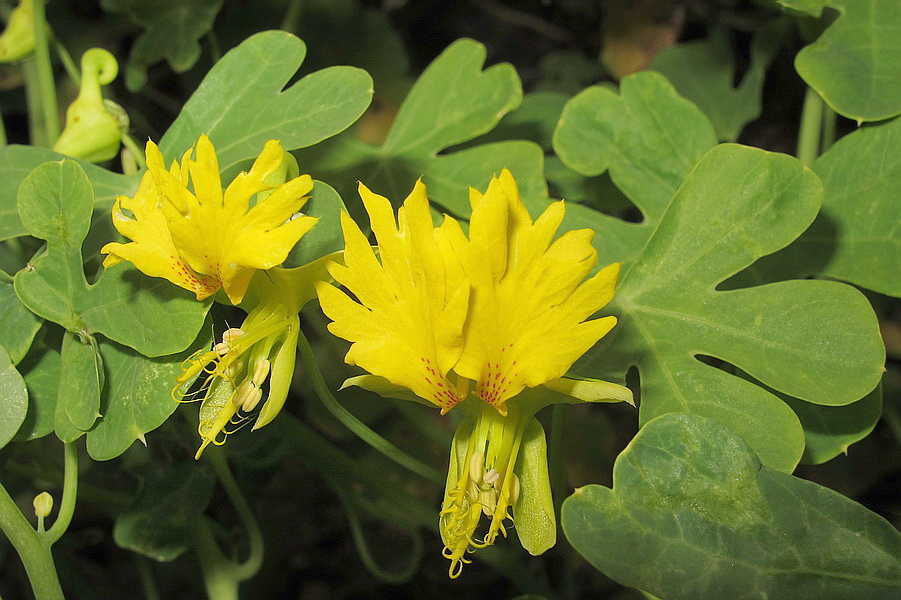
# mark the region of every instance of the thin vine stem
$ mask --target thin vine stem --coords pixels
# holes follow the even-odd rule
[[[58,515],[50,529],[46,531],[43,537],[44,544],[49,548],[63,535],[70,525],[74,512],[78,489],[78,456],[75,442],[64,443],[64,475],[62,497],[60,502]]]
[[[309,373],[316,394],[325,407],[343,424],[362,440],[378,451],[398,464],[428,480],[441,485],[445,484],[445,477],[438,471],[404,452],[363,423],[338,402],[332,394],[323,376],[316,363],[312,348],[302,332],[298,338],[298,347],[303,361]]]
[[[224,454],[220,448],[211,448],[209,452],[210,461],[225,491],[236,511],[247,533],[249,542],[249,555],[243,562],[234,564],[232,576],[237,580],[241,581],[249,579],[257,573],[262,565],[265,553],[263,537],[257,521],[249,505],[243,495],[232,473]]]

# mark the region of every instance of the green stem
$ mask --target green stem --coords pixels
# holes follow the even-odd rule
[[[249,555],[242,563],[231,566],[231,573],[237,582],[249,579],[257,573],[262,565],[264,556],[264,544],[262,534],[254,514],[240,490],[221,448],[216,447],[208,450],[211,463],[226,493],[238,514],[249,538]]]
[[[78,485],[78,461],[77,448],[74,442],[64,444],[64,475],[62,497],[60,502],[58,515],[52,526],[43,536],[43,541],[48,548],[58,540],[66,531],[71,521],[74,511],[77,497]]]
[[[817,92],[813,88],[808,87],[805,96],[802,111],[797,150],[797,157],[804,166],[810,166],[819,154],[823,117],[824,102]]]
[[[0,484],[0,528],[15,548],[25,568],[35,596],[38,600],[64,600],[64,598],[55,567],[49,544],[45,544],[19,509],[2,484]]]
[[[39,116],[43,114],[43,105],[44,99],[41,93],[36,63],[33,56],[22,61],[22,72],[25,85],[29,130],[29,138],[32,145],[47,147],[48,136],[44,119]]]
[[[297,27],[303,4],[302,0],[291,0],[291,1],[286,11],[280,28],[282,31],[295,32]]]
[[[239,580],[233,576],[234,563],[223,556],[219,547],[213,535],[208,520],[204,515],[192,523],[191,531],[194,544],[201,566],[207,595],[210,600],[238,600]]]
[[[822,125],[822,130],[821,153],[825,153],[832,145],[835,141],[836,133],[836,128],[837,114],[827,105],[823,106]]]
[[[134,554],[138,569],[138,574],[141,582],[145,600],[160,600],[159,592],[155,580],[152,566],[147,558],[139,554]]]
[[[128,133],[122,135],[122,142],[141,171],[146,169],[146,163],[143,151],[139,147],[135,141]],[[131,174],[138,171],[131,168],[125,169],[123,164],[123,169],[126,175]]]
[[[214,31],[211,29],[208,33],[206,37],[208,42],[210,51],[212,63],[215,64],[222,58],[222,54],[220,45]]]
[[[55,84],[49,50],[46,19],[45,14],[45,0],[34,0],[35,53],[34,53],[37,72],[37,81],[42,99],[42,115],[46,137],[41,145],[52,146],[60,134],[60,125]]]
[[[0,148],[7,146],[7,137],[6,132],[5,125],[2,118],[2,114],[0,114]]]
[[[309,373],[315,392],[325,407],[343,424],[362,440],[381,453],[395,462],[426,479],[444,485],[445,477],[436,470],[404,452],[364,424],[335,399],[331,393],[317,364],[311,346],[302,332],[298,339],[298,349]]]
[[[69,77],[79,86],[81,82],[81,74],[79,69],[73,60],[70,54],[63,44],[53,35],[52,40],[55,50]]]

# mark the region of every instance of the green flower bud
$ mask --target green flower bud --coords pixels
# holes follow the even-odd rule
[[[36,516],[41,519],[47,517],[51,512],[53,505],[53,499],[52,495],[45,491],[34,497],[33,504]]]
[[[0,62],[12,62],[23,58],[35,49],[35,38],[33,8],[33,0],[21,0],[20,4],[11,12],[6,28],[0,37]]]
[[[128,119],[123,109],[113,102],[102,98],[101,86],[112,82],[118,73],[118,64],[112,54],[100,48],[91,48],[83,55],[81,63],[82,77],[79,95],[67,110],[65,128],[52,149],[58,152],[93,162],[101,162],[114,158],[119,150],[122,134],[128,127]]]

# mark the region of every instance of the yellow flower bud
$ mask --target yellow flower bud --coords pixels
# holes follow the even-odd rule
[[[33,503],[35,514],[37,517],[42,519],[46,517],[51,513],[53,505],[53,498],[51,494],[45,491],[35,496]]]

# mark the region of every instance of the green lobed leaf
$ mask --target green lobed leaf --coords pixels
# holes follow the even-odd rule
[[[805,439],[805,446],[802,462],[808,464],[820,464],[828,461],[841,454],[846,454],[849,447],[869,435],[882,417],[882,384],[862,399],[844,406],[825,406],[809,403],[787,396],[780,395],[798,416],[804,429]]]
[[[146,445],[145,434],[159,427],[178,408],[178,402],[172,398],[172,390],[175,386],[175,379],[182,371],[182,364],[192,353],[200,348],[209,346],[210,336],[204,332],[190,348],[178,354],[154,358],[146,358],[130,348],[111,342],[102,343],[101,347],[106,371],[106,381],[101,404],[102,416],[87,434],[87,451],[94,460],[109,460],[123,454],[137,439]]]
[[[818,92],[832,109],[843,116],[860,121],[875,121],[901,114],[901,32],[898,25],[901,21],[901,4],[895,0],[827,0],[827,4],[842,14],[827,28],[815,42],[802,49],[795,58],[795,68],[808,85]]]
[[[20,221],[17,205],[17,197],[20,184],[35,168],[49,161],[58,161],[68,158],[49,149],[32,146],[11,145],[0,148],[0,179],[5,183],[0,188],[0,241],[29,234]],[[127,176],[112,172],[87,162],[76,160],[91,181],[95,195],[95,209],[108,211],[117,195],[131,195],[137,189],[139,176]]]
[[[622,79],[619,94],[608,88],[599,86],[586,89],[569,101],[564,109],[553,138],[554,149],[567,166],[583,175],[594,176],[609,170],[611,180],[642,212],[644,219],[641,223],[629,223],[598,213],[584,219],[603,234],[599,246],[599,265],[617,261],[628,262],[637,256],[684,178],[697,162],[717,141],[712,124],[694,104],[680,97],[662,75],[652,72],[642,72]]]
[[[0,345],[0,396],[3,400],[0,404],[0,448],[4,447],[15,435],[24,421],[28,410],[28,397],[24,380],[13,364],[6,350]]]
[[[40,316],[61,325],[69,331],[89,336],[99,332],[146,355],[157,356],[181,351],[195,339],[210,303],[197,302],[192,294],[164,280],[148,278],[124,262],[104,271],[94,285],[88,284],[83,269],[82,244],[88,231],[94,200],[90,182],[79,165],[69,160],[42,164],[25,179],[19,192],[19,208],[22,221],[30,234],[47,241],[46,251],[32,261],[31,268],[20,271],[14,281],[15,291],[26,307]]]
[[[96,341],[66,331],[61,348],[61,367],[57,398],[58,417],[64,425],[70,424],[75,428],[84,432],[90,429],[99,415],[101,391],[103,387],[103,361],[100,356]]]
[[[666,76],[681,96],[695,103],[712,122],[720,140],[735,141],[746,124],[760,116],[761,108],[761,97],[766,71],[786,38],[791,21],[787,19],[779,19],[766,24],[755,32],[750,49],[750,64],[739,85],[733,88],[736,70],[734,53],[731,48],[728,32],[723,27],[715,28],[706,40],[686,42],[670,48],[663,49],[654,59],[652,68]]]
[[[287,32],[269,31],[252,36],[226,54],[208,73],[160,142],[160,149],[168,161],[178,158],[203,134],[208,135],[216,147],[220,170],[233,176],[239,163],[258,155],[268,139],[279,139],[287,151],[310,146],[342,131],[355,121],[369,105],[372,95],[372,80],[365,71],[353,67],[335,66],[306,75],[288,88],[283,88],[294,76],[306,56],[306,47],[301,40]],[[301,162],[301,171],[305,172],[305,165]]]
[[[792,157],[725,143],[708,152],[688,175],[637,260],[626,269],[610,309],[621,321],[581,365],[587,374],[600,378],[623,377],[630,365],[638,366],[642,387],[641,423],[668,412],[687,412],[717,419],[741,434],[768,466],[791,472],[801,455],[805,443],[797,417],[782,401],[759,386],[702,363],[697,357],[703,354],[733,364],[770,388],[820,405],[845,405],[865,396],[879,383],[885,356],[874,312],[864,296],[850,286],[828,281],[787,281],[752,288],[716,291],[718,285],[759,258],[789,244],[812,222],[820,206],[821,186],[817,177]]]
[[[901,220],[901,155],[897,150],[901,142],[901,117],[884,123],[866,126],[843,137],[816,161],[812,167],[824,184],[824,201],[822,211],[811,227],[794,243],[783,251],[761,261],[741,276],[750,281],[766,281],[789,277],[823,276],[843,280],[888,296],[901,297],[901,238],[898,234],[898,224]]]
[[[25,441],[40,438],[54,431],[54,424],[61,369],[60,351],[56,348],[51,348],[43,344],[35,344],[19,365],[27,386],[28,398],[28,413],[23,424],[19,429],[16,438]],[[81,434],[76,431],[76,438]]]
[[[14,292],[12,281],[8,281],[4,278],[0,278],[0,346],[5,348],[14,364],[18,364],[24,357],[28,351],[34,338],[41,326],[42,320],[24,306]]]
[[[113,537],[118,545],[158,561],[171,561],[192,547],[192,529],[196,520],[204,518],[203,513],[212,495],[215,479],[211,471],[203,463],[183,461],[178,463],[165,465],[165,469],[150,473],[143,482],[142,488],[133,506],[117,516],[113,530]]]
[[[340,213],[345,208],[342,199],[332,187],[320,181],[315,181],[310,198],[302,209],[304,214],[319,218],[316,224],[301,240],[292,250],[284,264],[285,267],[293,267],[308,264],[331,253],[340,251],[344,249],[344,240],[340,225]]]
[[[410,193],[416,180],[421,177],[427,186],[430,199],[454,214],[465,217],[469,215],[468,186],[485,189],[492,176],[508,167],[516,178],[524,201],[532,211],[541,211],[547,204],[547,191],[543,173],[543,151],[534,142],[506,141],[472,146],[456,151],[452,147],[469,142],[493,129],[504,115],[518,106],[522,99],[521,85],[515,70],[510,64],[498,64],[482,70],[487,53],[483,44],[463,38],[450,45],[420,76],[403,103],[383,145],[378,147],[368,145],[346,134],[315,149],[297,154],[300,163],[314,165],[317,176],[329,181],[345,199],[357,196],[357,180],[363,180],[369,188],[399,203]]]
[[[654,419],[643,428],[615,462],[613,490],[595,484],[578,489],[562,506],[562,525],[568,540],[593,566],[620,583],[669,599],[711,600],[840,598],[848,600],[897,597],[901,592],[901,535],[884,519],[834,491],[761,465],[751,448],[731,430],[710,419],[684,414],[671,414]]]
[[[131,49],[126,70],[126,86],[133,92],[141,89],[147,81],[147,68],[165,59],[175,72],[184,72],[193,66],[200,57],[201,49],[198,40],[209,32],[222,5],[222,0],[101,0],[104,11],[115,13],[128,13],[144,30],[135,41]]]

